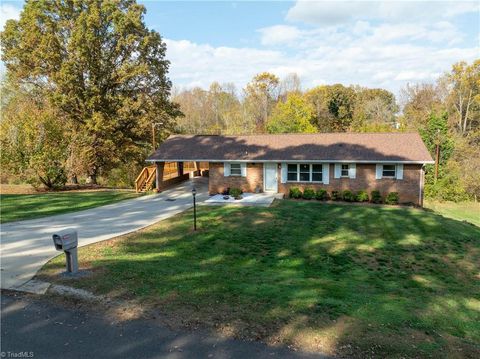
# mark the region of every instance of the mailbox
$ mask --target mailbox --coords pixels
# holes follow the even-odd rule
[[[72,229],[65,229],[53,234],[53,239],[56,250],[61,251],[69,250],[77,247],[78,245],[78,238],[76,230]]]
[[[78,237],[77,233],[75,229],[65,229],[58,232],[54,233],[52,237],[54,244],[56,250],[60,251],[64,251],[66,258],[66,269],[68,273],[76,273],[78,270],[78,260],[77,251],[78,241]]]

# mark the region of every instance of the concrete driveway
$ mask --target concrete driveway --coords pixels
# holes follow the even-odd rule
[[[194,185],[197,189],[197,200],[201,202],[208,198],[208,179],[199,177],[180,184],[159,194],[144,196],[135,199],[122,201],[117,203],[82,211],[30,220],[8,223],[1,225],[1,241],[0,245],[1,269],[1,289],[16,289],[31,279],[46,262],[60,253],[55,250],[51,239],[52,233],[60,229],[71,227],[77,229],[79,237],[79,246],[86,245],[108,239],[140,229],[184,211],[192,206],[192,197],[191,190]]]

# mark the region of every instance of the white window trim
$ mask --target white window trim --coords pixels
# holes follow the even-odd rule
[[[321,171],[317,171],[314,173],[321,173],[322,175],[322,181],[313,181],[313,163],[286,163],[287,168],[287,172],[286,183],[318,183],[324,183],[324,178],[325,172],[324,174],[323,166],[321,167]],[[300,181],[300,164],[305,164],[309,165],[309,180],[307,181]],[[289,180],[288,178],[288,174],[290,173],[294,173],[288,171],[288,166],[290,165],[295,165],[297,166],[296,175],[297,180]]]
[[[348,179],[355,179],[356,177],[356,163],[348,162],[346,163],[335,163],[334,166],[334,178],[337,179],[343,179],[341,180]],[[342,166],[347,166],[347,169],[342,170]],[[347,171],[347,173],[342,175],[342,171]]]
[[[230,176],[232,176],[241,177],[242,175],[242,170],[241,166],[242,167],[240,163],[230,163]],[[232,170],[232,166],[238,166],[239,173],[238,174],[234,174]]]
[[[245,163],[234,161],[236,162],[225,162],[224,165],[224,176],[227,177],[231,176],[236,177],[246,177],[247,175],[247,163]],[[238,174],[232,174],[231,169],[232,164],[233,165],[238,165],[240,168],[240,173]]]
[[[388,179],[396,179],[397,177],[397,166],[394,164],[383,164],[382,167],[382,172],[381,174],[383,180],[383,178]],[[394,175],[392,176],[386,176],[383,174],[385,170],[384,169],[385,166],[392,166],[394,167],[393,172],[394,170]],[[390,169],[389,171],[391,171]]]

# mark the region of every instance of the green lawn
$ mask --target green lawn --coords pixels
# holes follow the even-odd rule
[[[141,305],[144,311],[158,310],[172,323],[182,326],[205,326],[237,337],[263,340],[268,343],[289,344],[301,349],[357,357],[480,357],[480,228],[418,209],[374,206],[351,206],[286,200],[275,202],[271,208],[247,207],[198,207],[199,232],[191,232],[192,212],[185,212],[141,231],[79,249],[80,266],[94,272],[91,276],[72,281],[57,276],[63,269],[63,255],[46,264],[39,278],[76,286],[115,298],[129,300]]]
[[[70,192],[37,194],[0,194],[1,216],[0,221],[3,223],[13,221],[23,220],[47,216],[64,213],[82,210],[109,204],[117,201],[137,197],[136,193],[128,191],[93,191],[89,192]]]
[[[442,202],[430,200],[425,200],[425,207],[445,216],[451,218],[462,221],[464,220],[474,224],[480,227],[480,203],[470,202],[462,202],[458,203],[452,202]]]

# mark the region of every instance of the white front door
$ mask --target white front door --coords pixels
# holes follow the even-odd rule
[[[264,191],[267,192],[278,192],[277,165],[276,163],[264,163]]]

